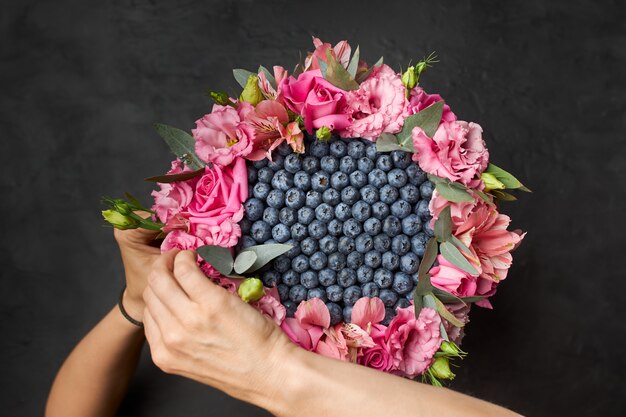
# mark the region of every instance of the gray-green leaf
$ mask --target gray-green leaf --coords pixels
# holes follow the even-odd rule
[[[441,182],[436,183],[436,190],[442,197],[451,202],[467,202],[471,201],[475,198],[466,191],[450,185],[450,183],[443,181],[439,181]]]
[[[243,274],[247,272],[252,267],[254,263],[257,259],[257,254],[253,251],[242,251],[236,256],[234,263],[234,268],[235,272],[239,274]]]
[[[390,152],[397,150],[408,151],[408,149],[403,149],[398,143],[396,136],[392,134],[388,133],[382,133],[376,141],[376,149],[378,153]]]
[[[156,123],[154,126],[157,132],[164,140],[174,154],[182,160],[190,167],[195,170],[202,168],[206,165],[198,158],[195,152],[195,141],[191,135],[184,131],[174,127],[163,124]]]
[[[238,83],[244,89],[246,85],[250,75],[256,75],[256,74],[250,71],[243,69],[233,69],[233,73],[234,77]]]
[[[462,322],[446,309],[444,304],[437,298],[433,296],[436,305],[436,309],[440,316],[456,327],[460,328],[464,327],[464,323]]]
[[[491,163],[489,163],[487,168],[484,172],[494,175],[499,181],[503,183],[506,188],[513,189],[519,189],[523,191],[530,192],[530,190],[526,187],[516,178],[514,176],[503,169]]]
[[[358,67],[358,65],[360,57],[360,53],[359,46],[357,45],[356,49],[350,61],[348,66],[347,71],[353,79],[354,78],[355,78]]]
[[[255,253],[256,259],[252,265],[245,271],[248,273],[253,272],[263,267],[269,262],[279,256],[289,251],[294,246],[287,244],[266,244],[264,245],[257,245],[249,247],[241,251],[240,254],[244,252],[250,251]]]
[[[275,77],[273,75],[268,69],[261,65],[259,68],[259,72],[263,72],[265,76],[269,82],[271,86],[275,89],[277,88]]]
[[[325,79],[335,86],[346,91],[358,90],[359,85],[351,76],[348,72],[332,55],[329,48],[326,52],[327,62],[328,66],[326,70]]]
[[[231,275],[232,271],[233,271],[234,261],[232,257],[230,249],[213,245],[205,245],[198,248],[196,251],[201,257],[223,275]]]
[[[417,113],[406,118],[401,132],[397,134],[399,143],[403,146],[408,147],[409,142],[412,149],[413,146],[412,141],[412,130],[416,127],[422,128],[427,136],[432,138],[440,123],[443,109],[444,102],[443,100],[433,104]]]
[[[168,183],[187,180],[203,174],[205,170],[204,168],[200,168],[200,169],[193,171],[186,172],[177,174],[164,175],[156,176],[145,178],[145,181],[164,183]]]
[[[469,255],[473,255],[472,254],[469,248],[460,240],[455,236],[451,235],[449,239],[460,251],[464,252]]]
[[[452,220],[451,219],[451,209],[449,205],[446,205],[439,215],[437,220],[435,221],[434,230],[435,235],[438,241],[441,242],[447,241],[450,239],[451,235]]]
[[[440,245],[440,250],[443,257],[449,262],[453,265],[462,270],[467,272],[472,275],[477,275],[478,272],[461,253],[451,242],[442,242]]]

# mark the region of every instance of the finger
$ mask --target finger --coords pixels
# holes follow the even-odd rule
[[[146,308],[143,315],[144,331],[149,346],[152,359],[156,366],[162,365],[163,359],[162,355],[165,349],[165,346],[163,342],[161,330],[151,314],[148,308]]]
[[[153,320],[158,324],[159,328],[171,328],[175,323],[175,317],[178,317],[177,312],[182,310],[180,309],[168,307],[154,292],[151,287],[146,287],[143,293],[143,297],[146,307],[149,311]]]
[[[224,290],[220,287],[211,282],[198,266],[196,262],[197,255],[194,251],[184,250],[176,254],[174,261],[174,276],[179,284],[191,299],[198,302],[209,297],[218,297],[223,296]]]
[[[177,248],[159,255],[153,264],[148,280],[148,286],[157,298],[172,312],[178,311],[186,306],[190,301],[188,296],[173,275],[174,263],[175,256],[179,251]]]

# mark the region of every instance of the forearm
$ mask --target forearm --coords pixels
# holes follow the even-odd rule
[[[272,394],[272,398],[264,398],[259,404],[277,416],[282,417],[292,416],[305,417],[339,416],[343,417],[394,416],[407,415],[424,417],[453,415],[458,416],[518,416],[514,412],[484,401],[444,388],[439,388],[409,380],[364,367],[331,359],[296,348],[290,354],[291,360],[285,360],[284,368],[281,372],[283,381]]]
[[[137,364],[144,341],[143,330],[127,321],[116,306],[84,337],[67,358],[56,376],[47,402],[46,417],[70,417],[113,416],[117,409],[126,391]]]

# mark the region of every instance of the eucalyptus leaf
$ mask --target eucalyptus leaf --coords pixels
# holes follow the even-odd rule
[[[444,102],[443,99],[431,105],[417,113],[406,118],[401,132],[397,134],[399,143],[403,146],[408,148],[410,142],[410,147],[413,148],[412,137],[412,130],[416,127],[422,128],[428,137],[432,138],[440,123],[442,115]]]
[[[323,77],[326,78],[327,71],[328,67],[328,64],[320,58],[318,56],[318,64],[320,68],[320,71]]]
[[[243,69],[233,69],[233,73],[234,77],[238,83],[242,88],[245,88],[247,83],[250,76],[251,75],[256,75],[256,74],[250,71]]]
[[[437,300],[435,296],[431,293],[429,293],[424,296],[424,307],[431,308],[436,310],[437,308]]]
[[[205,245],[198,248],[196,251],[201,257],[218,271],[224,275],[229,275],[233,272],[234,261],[232,257],[230,249],[213,245]]]
[[[416,318],[418,318],[422,308],[423,308],[424,304],[423,296],[414,293],[413,299],[414,303],[414,313]]]
[[[526,187],[516,178],[514,176],[503,169],[491,163],[489,163],[487,168],[484,172],[494,175],[499,181],[503,183],[506,188],[513,189],[520,189],[523,191],[530,192],[530,190]]]
[[[433,293],[438,299],[445,303],[461,303],[466,304],[466,302],[462,299],[450,293],[439,288],[434,288]]]
[[[440,322],[440,334],[443,340],[448,342],[450,341],[446,330],[445,331],[445,327],[442,322],[441,324]]]
[[[398,144],[396,136],[392,134],[388,133],[382,133],[376,141],[376,149],[378,153],[391,152],[391,151],[400,150],[407,151],[404,149]]]
[[[418,286],[420,285],[419,282],[421,281],[422,277],[426,275],[434,263],[436,259],[437,255],[437,242],[435,238],[431,238],[427,243],[425,252],[420,264],[418,272]]]
[[[243,274],[247,272],[257,259],[257,254],[253,251],[241,251],[236,257],[234,263],[234,271],[239,274]]]
[[[373,65],[366,70],[357,74],[355,78],[355,79],[357,83],[361,83],[367,79],[371,73],[373,69],[374,68],[379,66],[383,64],[383,57],[380,57],[378,61]]]
[[[491,193],[495,197],[500,200],[505,201],[516,201],[517,199],[515,196],[509,193],[499,190],[492,190]]]
[[[195,152],[195,141],[193,137],[184,131],[174,127],[157,123],[154,126],[157,132],[164,140],[174,154],[182,160],[186,162],[188,166],[195,170],[202,168],[206,165],[198,158]]]
[[[473,255],[472,254],[469,248],[460,240],[455,236],[451,235],[449,239],[460,251],[464,252],[469,255]]]
[[[347,71],[353,79],[355,78],[358,67],[358,65],[360,57],[360,50],[358,44],[356,48],[356,49],[351,59],[347,68]]]
[[[439,215],[435,222],[434,229],[435,236],[439,242],[444,242],[449,240],[451,236],[452,221],[451,216],[451,210],[450,205],[446,205]]]
[[[330,48],[326,52],[327,62],[328,66],[324,78],[329,82],[335,86],[346,91],[356,90],[359,88],[359,84],[354,80],[348,72],[332,55]]]
[[[251,246],[241,251],[239,255],[244,252],[248,252],[249,251],[254,252],[257,258],[254,262],[246,271],[248,273],[258,270],[277,257],[289,251],[294,246],[287,244],[267,244],[263,245],[259,245]]]
[[[464,323],[455,317],[451,312],[447,310],[444,304],[437,298],[433,296],[436,305],[436,309],[440,316],[446,320],[451,324],[456,327],[460,328],[464,327]]]
[[[195,177],[200,176],[205,172],[205,167],[197,170],[183,173],[166,175],[156,176],[145,178],[145,181],[164,183],[170,183],[180,181],[184,181]]]
[[[269,82],[271,86],[275,89],[277,88],[277,86],[275,78],[273,75],[268,69],[261,65],[259,68],[259,72],[263,72],[265,76]]]
[[[443,242],[440,246],[440,250],[443,257],[449,262],[453,265],[462,270],[472,275],[477,275],[478,272],[461,253],[451,242]]]
[[[437,191],[442,197],[451,202],[469,202],[475,199],[468,192],[452,186],[446,182],[442,181],[435,184],[435,186]]]

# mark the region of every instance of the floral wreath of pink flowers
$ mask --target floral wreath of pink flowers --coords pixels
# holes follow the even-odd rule
[[[369,67],[345,40],[333,46],[313,37],[315,49],[290,73],[278,65],[271,72],[262,66],[256,72],[234,69],[234,76],[243,89],[238,99],[221,92],[209,93],[215,103],[211,112],[199,119],[191,133],[157,123],[156,128],[176,157],[166,175],[146,179],[159,184],[160,190],[153,191],[154,203],[150,210],[126,192],[127,199],[102,198],[109,208],[102,213],[106,221],[120,229],[141,227],[160,231],[162,252],[173,248],[197,250],[199,265],[210,279],[227,289],[275,322],[293,342],[310,351],[410,378],[419,377],[435,385],[454,377],[449,361],[466,355],[459,347],[471,304],[492,308],[489,300],[500,281],[505,279],[512,262],[511,252],[519,245],[525,234],[518,230],[508,231],[510,218],[498,211],[497,200],[516,200],[506,189],[530,191],[512,175],[491,163],[479,124],[459,120],[439,95],[426,93],[418,83],[422,72],[436,61],[432,54],[399,74],[381,61]],[[342,321],[331,325],[331,314],[323,299],[315,297],[301,301],[290,318],[275,286],[264,286],[256,273],[293,248],[291,244],[277,243],[241,247],[242,222],[249,193],[249,165],[272,160],[281,146],[300,156],[310,141],[327,141],[332,137],[372,141],[378,154],[399,151],[411,152],[410,164],[417,164],[434,187],[428,207],[432,219],[427,226],[432,232],[414,276],[416,281],[408,307],[397,307],[385,326],[386,307],[381,298],[363,296],[352,305],[350,322]],[[139,209],[153,214],[145,219],[135,213]]]

